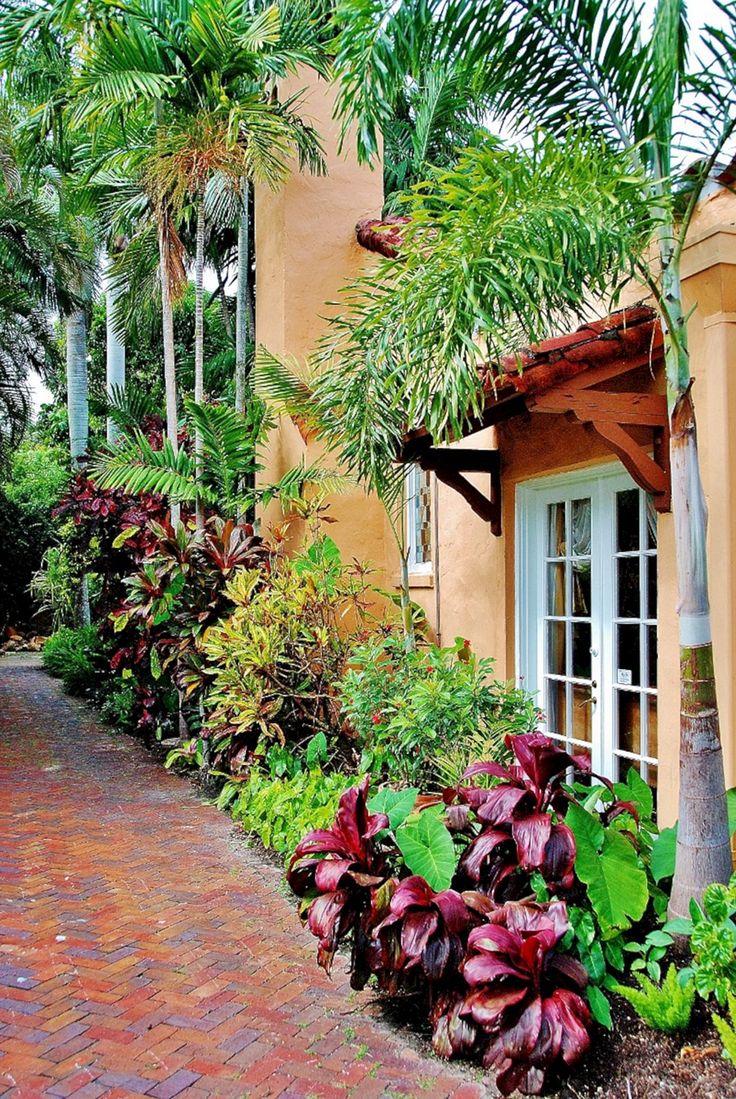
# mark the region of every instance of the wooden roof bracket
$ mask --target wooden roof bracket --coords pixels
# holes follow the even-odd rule
[[[419,450],[414,458],[423,470],[432,470],[439,480],[459,493],[477,515],[490,525],[491,533],[498,537],[502,534],[501,511],[501,468],[499,451],[495,449],[454,449],[429,446]],[[489,473],[490,477],[490,490],[488,498],[462,474],[469,472]]]
[[[574,388],[557,388],[534,399],[533,411],[571,413],[590,430],[594,431],[605,440],[609,448],[619,459],[639,487],[652,495],[655,508],[658,512],[670,511],[671,500],[669,445],[669,420],[666,397],[656,394],[607,392]],[[652,429],[652,454],[630,434],[629,428],[634,426]]]

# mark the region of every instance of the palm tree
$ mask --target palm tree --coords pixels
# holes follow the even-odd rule
[[[626,277],[639,280],[653,296],[665,335],[666,377],[671,424],[673,509],[677,544],[682,681],[679,835],[671,910],[679,916],[710,881],[727,881],[731,868],[707,591],[706,514],[700,475],[688,348],[688,327],[680,285],[681,254],[698,200],[735,128],[736,10],[718,0],[723,26],[703,30],[701,49],[705,64],[689,58],[685,0],[659,0],[650,34],[646,36],[635,0],[559,0],[547,5],[528,0],[406,0],[398,5],[367,0],[341,0],[336,13],[350,24],[338,43],[336,65],[342,80],[339,107],[346,121],[357,117],[361,153],[370,157],[406,65],[425,33],[431,36],[436,57],[473,64],[500,120],[529,134],[542,127],[547,135],[531,151],[469,153],[457,168],[409,205],[414,222],[400,268],[388,266],[372,306],[358,286],[356,309],[339,332],[343,378],[330,371],[322,397],[342,409],[352,435],[345,454],[368,477],[375,475],[406,414],[440,438],[458,428],[479,402],[479,338],[493,354],[548,333],[561,319],[579,316],[587,296]],[[355,452],[360,431],[367,433],[367,402],[378,393],[390,403],[372,456]],[[346,395],[351,385],[361,408],[348,410]],[[494,249],[472,247],[482,226],[481,241],[493,239]],[[511,203],[502,209],[493,197],[500,188]],[[658,249],[653,262],[648,249],[653,239]],[[429,257],[426,232],[433,234]]]
[[[157,216],[164,334],[168,440],[177,452],[176,387],[171,291],[179,275],[180,253],[176,222],[187,200],[193,208],[196,225],[195,281],[197,289],[197,327],[195,345],[195,401],[203,397],[203,281],[205,234],[205,194],[209,179],[218,172],[238,186],[241,179],[255,179],[276,187],[287,175],[289,159],[295,155],[314,170],[323,170],[320,144],[314,131],[299,120],[296,100],[280,102],[275,94],[275,78],[293,70],[300,61],[325,70],[321,49],[311,40],[308,19],[301,34],[295,34],[293,19],[283,31],[279,7],[224,9],[212,0],[190,0],[174,6],[146,0],[135,8],[114,6],[97,28],[76,85],[78,121],[95,120],[109,110],[136,111],[142,98],[150,103],[156,134],[153,154],[144,172]]]

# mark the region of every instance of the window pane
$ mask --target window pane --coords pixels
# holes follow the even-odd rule
[[[573,699],[573,726],[571,735],[576,740],[592,743],[592,710],[591,687],[580,685],[572,685]]]
[[[572,674],[577,678],[591,679],[591,624],[575,621],[572,625]]]
[[[648,686],[652,688],[657,688],[657,626],[647,626],[648,642]]]
[[[577,560],[572,562],[572,589],[573,615],[589,616],[591,612],[591,564],[590,560],[581,561]]]
[[[617,558],[618,584],[618,608],[617,613],[619,617],[630,618],[640,618],[640,594],[639,557]]]
[[[591,500],[587,498],[573,501],[571,507],[571,534],[572,554],[578,556],[588,556],[591,551]]]
[[[548,622],[548,643],[547,666],[549,673],[556,675],[566,675],[566,622]]]
[[[567,730],[566,684],[562,682],[547,680],[547,725],[550,733],[562,736],[567,736]]]
[[[622,551],[630,551],[639,549],[639,489],[632,489],[617,493],[617,550]]]
[[[548,548],[548,555],[553,557],[564,556],[566,550],[565,503],[556,503],[548,506],[549,525]]]
[[[649,549],[655,549],[657,546],[657,513],[655,509],[653,500],[651,496],[646,496],[646,503],[647,539],[647,545]]]
[[[626,686],[638,686],[640,682],[640,629],[638,624],[626,624],[616,626],[618,637],[616,674],[615,680],[618,684]]]
[[[563,616],[566,610],[565,597],[565,564],[560,562],[548,565],[548,614],[555,616]]]
[[[645,567],[647,571],[646,600],[646,617],[652,619],[657,617],[657,557],[649,557],[644,559]]]
[[[627,691],[616,691],[617,703],[618,735],[618,749],[636,754],[640,754],[640,697],[638,693]]]
[[[654,759],[658,758],[658,729],[657,706],[657,700],[656,696],[647,696],[648,712],[648,747],[647,754]]]

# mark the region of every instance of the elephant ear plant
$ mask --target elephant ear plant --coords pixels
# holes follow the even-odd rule
[[[385,993],[423,993],[427,1001],[435,1051],[443,1057],[473,1053],[497,1071],[497,1085],[504,1095],[518,1088],[535,1095],[543,1088],[547,1073],[574,1064],[589,1046],[590,1013],[583,994],[589,977],[581,964],[561,948],[570,927],[564,900],[536,904],[531,891],[532,873],[541,875],[549,892],[568,892],[574,881],[575,840],[562,818],[573,794],[562,786],[565,775],[584,766],[538,733],[508,739],[517,762],[508,767],[485,763],[470,767],[468,777],[488,775],[498,783],[490,787],[465,783],[438,796],[418,796],[418,791],[381,792],[368,803],[368,777],[343,795],[334,825],[307,835],[296,848],[287,874],[291,888],[303,899],[302,916],[319,941],[318,961],[328,972],[340,941],[350,941],[352,986],[361,989],[371,976]],[[434,889],[417,867],[433,865],[431,845],[436,842],[443,859],[448,841],[455,855],[449,887]],[[419,820],[433,820],[426,845],[402,843],[402,832]],[[372,814],[370,804],[387,810]]]

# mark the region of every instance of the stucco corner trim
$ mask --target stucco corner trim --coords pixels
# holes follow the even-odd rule
[[[705,317],[703,323],[704,328],[708,329],[728,324],[736,324],[736,312],[724,312],[722,311]]]

